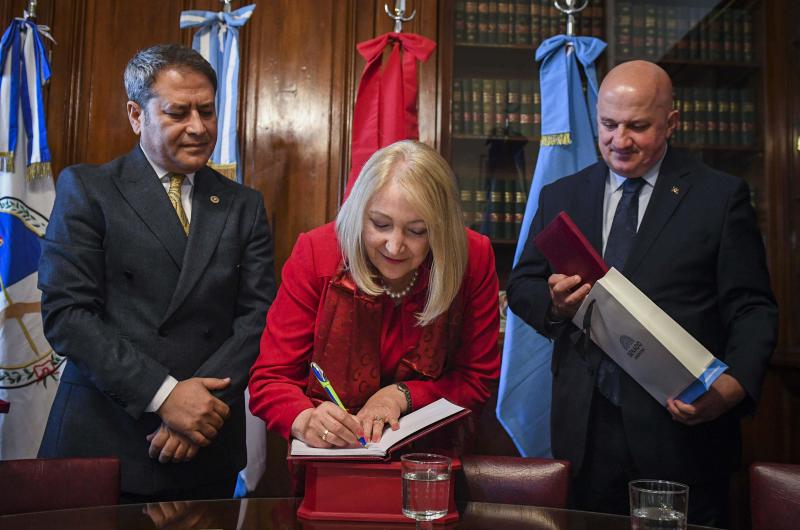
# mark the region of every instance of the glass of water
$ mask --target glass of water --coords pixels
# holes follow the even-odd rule
[[[412,453],[401,456],[403,504],[402,509],[404,515],[416,520],[416,529],[432,529],[432,521],[448,514],[451,459],[445,456],[426,453]]]
[[[629,483],[630,507],[633,530],[685,530],[687,523],[686,519],[688,504],[689,486],[680,483],[662,480],[634,480]]]

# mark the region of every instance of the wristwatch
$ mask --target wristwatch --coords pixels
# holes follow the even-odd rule
[[[396,383],[397,389],[401,391],[404,394],[406,402],[406,409],[404,414],[409,414],[412,410],[412,403],[411,394],[406,384],[402,382]]]

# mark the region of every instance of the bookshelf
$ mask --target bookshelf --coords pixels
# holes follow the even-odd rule
[[[536,48],[548,37],[565,32],[566,16],[554,7],[552,0],[452,0],[443,3],[440,52],[448,54],[441,73],[442,111],[442,152],[449,158],[458,179],[466,225],[490,237],[494,245],[502,289],[510,271],[539,146],[541,115]],[[598,62],[598,77],[615,65],[634,58],[656,61],[673,77],[676,106],[681,111],[681,127],[671,145],[687,150],[713,167],[748,179],[763,234],[767,235],[768,210],[764,165],[763,118],[759,103],[763,98],[764,71],[757,59],[763,55],[763,0],[589,0],[587,8],[576,17],[576,35],[601,37],[609,46]]]

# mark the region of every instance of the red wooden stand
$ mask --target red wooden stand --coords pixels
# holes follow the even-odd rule
[[[362,521],[392,523],[414,523],[402,514],[402,483],[400,462],[305,461],[305,495],[296,514],[302,519],[329,521]],[[433,522],[437,524],[444,524],[457,521],[459,516],[455,506],[454,491],[454,479],[455,473],[451,472],[449,508],[446,516]],[[452,464],[452,472],[460,468],[460,460],[454,458]]]

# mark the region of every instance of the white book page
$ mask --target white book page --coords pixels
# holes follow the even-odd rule
[[[292,439],[291,456],[316,456],[335,457],[358,456],[385,456],[390,448],[401,441],[426,427],[461,411],[463,407],[454,404],[442,398],[399,419],[400,428],[396,431],[392,431],[390,427],[386,427],[380,442],[376,443],[368,443],[366,447],[360,448],[314,448],[297,439]]]

